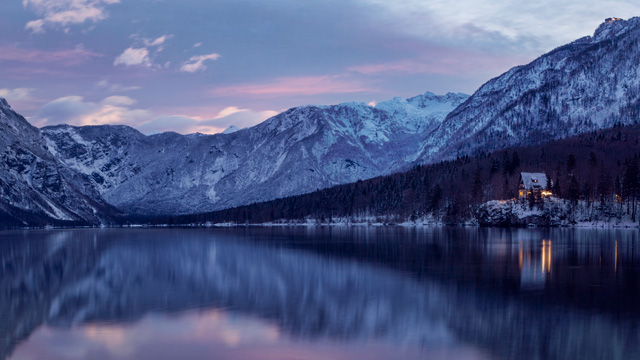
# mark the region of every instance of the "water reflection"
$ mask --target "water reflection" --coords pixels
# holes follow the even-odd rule
[[[123,230],[88,230],[3,233],[0,245],[0,358],[78,358],[142,358],[177,358],[176,351],[190,358],[207,358],[224,353],[223,358],[312,358],[407,358],[588,359],[617,359],[640,358],[638,294],[640,276],[637,231],[460,229],[341,228],[247,229]]]

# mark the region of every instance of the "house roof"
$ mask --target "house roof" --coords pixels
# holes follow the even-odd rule
[[[535,173],[521,172],[521,180],[526,190],[543,190],[547,188],[548,181],[546,174],[542,173]]]

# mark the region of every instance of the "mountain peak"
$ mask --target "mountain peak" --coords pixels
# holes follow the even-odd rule
[[[238,131],[241,130],[241,129],[234,125],[231,125],[222,132],[222,134],[230,134]]]
[[[11,108],[6,99],[0,96],[0,107],[7,108]]]
[[[632,18],[628,20],[625,20],[621,18],[613,17],[609,17],[611,18],[606,18],[604,22],[598,27],[594,33],[593,37],[593,41],[597,42],[612,38],[621,35],[625,33],[637,24],[639,18]]]

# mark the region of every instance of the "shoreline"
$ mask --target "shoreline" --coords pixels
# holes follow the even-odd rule
[[[586,222],[582,222],[574,224],[552,225],[539,225],[533,224],[513,226],[487,226],[472,222],[456,223],[430,222],[347,222],[318,222],[310,220],[305,222],[298,221],[278,222],[252,223],[245,223],[241,224],[232,222],[214,223],[168,224],[136,224],[107,226],[103,225],[99,226],[53,226],[18,228],[6,228],[0,229],[0,231],[57,230],[96,229],[143,229],[176,228],[232,228],[255,227],[271,228],[278,227],[372,227],[374,228],[385,227],[424,228],[439,228],[450,227],[473,228],[529,229],[550,229],[554,228],[602,230],[609,229],[640,229],[640,224],[634,223],[620,223],[594,222],[590,223]]]

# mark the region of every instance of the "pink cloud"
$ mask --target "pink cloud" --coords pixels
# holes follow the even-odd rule
[[[400,73],[411,74],[429,72],[430,68],[427,64],[413,60],[403,60],[401,61],[377,64],[368,64],[349,67],[348,70],[368,75],[380,73]]]
[[[391,62],[372,64],[365,64],[350,67],[346,70],[366,75],[385,74],[431,74],[446,75],[477,74],[480,69],[484,72],[497,72],[504,71],[518,63],[526,63],[532,60],[529,56],[506,56],[499,54],[469,51],[454,49],[437,49],[439,50],[415,59],[404,59]]]
[[[360,81],[348,79],[342,75],[321,76],[287,77],[278,78],[268,82],[252,84],[242,84],[216,88],[211,91],[212,94],[220,96],[244,96],[273,97],[287,95],[314,95],[330,93],[344,93],[371,92],[373,91],[370,87],[366,86]]]
[[[72,49],[68,49],[52,51],[33,49],[25,49],[10,45],[8,46],[0,46],[0,62],[9,61],[17,61],[23,63],[47,63],[45,64],[57,63],[68,66],[76,65],[97,57],[102,57],[103,55],[78,47]]]
[[[175,131],[184,134],[200,132],[199,133],[211,134],[220,133],[230,126],[241,128],[251,127],[279,113],[277,111],[269,110],[265,110],[259,111],[232,106],[219,110],[214,110],[209,114],[203,116],[195,115],[191,112],[188,114],[169,110],[165,110],[165,113],[180,114],[178,115],[162,115],[139,124],[136,127],[144,133],[151,133],[169,131]]]
[[[43,67],[27,66],[6,67],[0,70],[0,76],[17,80],[26,80],[41,79],[45,77],[53,77],[76,78],[85,77],[86,75],[73,69],[68,67],[66,69],[54,69],[46,67],[43,63]]]

